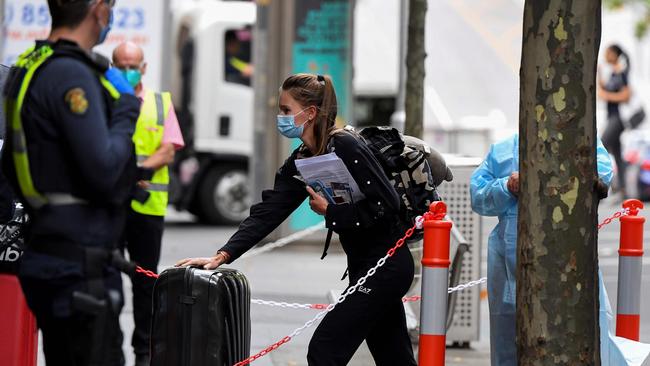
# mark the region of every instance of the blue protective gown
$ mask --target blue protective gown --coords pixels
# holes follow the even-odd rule
[[[515,323],[516,275],[517,216],[518,210],[517,199],[507,188],[507,181],[511,173],[519,170],[518,134],[492,145],[486,158],[473,174],[470,182],[471,202],[473,210],[482,216],[498,216],[499,222],[490,235],[488,241],[488,280],[487,285],[490,316],[490,330],[491,362],[492,366],[516,366],[517,362],[515,337],[516,333]],[[612,165],[608,153],[599,139],[597,145],[597,165],[599,177],[609,186],[613,174]],[[601,334],[609,334],[606,328],[604,333],[602,327],[608,326],[601,323]],[[601,300],[601,308],[605,305]]]

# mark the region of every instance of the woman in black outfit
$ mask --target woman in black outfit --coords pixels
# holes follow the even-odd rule
[[[612,72],[609,79],[606,82],[599,78],[598,83],[598,96],[607,103],[607,126],[602,136],[602,141],[608,152],[614,156],[616,162],[618,181],[621,193],[624,199],[626,197],[625,180],[626,164],[622,156],[622,149],[620,137],[623,132],[625,127],[620,114],[619,105],[629,101],[631,93],[628,83],[628,79],[630,66],[628,55],[616,44],[610,46],[606,49],[605,56],[606,62],[612,66]]]
[[[325,75],[297,74],[285,80],[280,91],[278,125],[279,132],[289,138],[300,138],[303,144],[291,154],[276,174],[274,189],[262,191],[262,201],[251,208],[249,217],[243,221],[238,230],[231,238],[213,257],[187,259],[177,262],[178,266],[198,266],[208,269],[213,269],[224,263],[230,263],[257,244],[278,226],[309,196],[312,210],[325,217],[326,227],[336,232],[347,255],[350,285],[354,285],[404,234],[398,218],[399,198],[373,154],[355,135],[348,133],[335,133],[335,121],[337,113],[337,102],[331,79]],[[366,340],[377,366],[416,366],[407,329],[402,300],[414,277],[413,260],[409,250],[403,247],[357,291],[323,318],[310,343],[307,357],[309,366],[329,365],[346,365],[362,342]],[[358,203],[330,204],[299,180],[294,160],[333,152],[343,161],[366,198]]]

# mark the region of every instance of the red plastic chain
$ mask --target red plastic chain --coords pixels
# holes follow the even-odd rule
[[[246,359],[235,364],[234,366],[242,366],[247,365],[275,350],[284,344],[290,341],[292,337],[286,336],[284,338],[274,344],[270,346],[258,353]]]
[[[405,303],[412,302],[416,302],[421,300],[421,296],[417,295],[413,296],[407,297],[402,298],[402,302]]]
[[[279,341],[269,346],[263,350],[252,356],[235,364],[234,366],[243,366],[248,365],[258,359],[277,349],[292,339],[290,336],[286,336]],[[390,258],[395,254],[396,250],[403,246],[407,239],[411,237],[416,229],[416,226],[413,227],[407,230],[404,237],[398,240],[393,248],[392,248],[386,253]],[[606,219],[597,226],[599,230],[621,217],[627,215],[627,211],[618,211],[612,216]],[[139,266],[136,266],[136,273],[139,273],[151,278],[157,279],[160,276],[152,271],[146,270]],[[405,297],[401,300],[404,302],[412,302],[421,300],[421,296],[415,295],[416,296]],[[327,308],[330,304],[312,304],[311,309],[323,310]]]
[[[147,270],[146,270],[139,266],[136,266],[136,273],[140,273],[148,277],[156,279],[160,276],[154,272]]]
[[[611,224],[614,220],[626,215],[627,215],[627,211],[626,210],[623,210],[616,212],[613,216],[606,219],[600,224],[598,226],[599,231],[601,229],[605,226]]]

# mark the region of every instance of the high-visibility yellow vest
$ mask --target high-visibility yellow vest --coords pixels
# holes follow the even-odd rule
[[[172,103],[170,93],[156,93],[149,91],[145,91],[145,95],[143,101],[140,114],[133,137],[138,164],[140,164],[152,155],[160,148],[164,132],[164,123],[168,115]],[[134,211],[146,215],[161,216],[165,216],[168,203],[169,172],[168,166],[164,166],[155,171],[149,186],[147,190],[150,194],[147,200],[144,204],[132,199],[131,206]]]
[[[12,155],[17,179],[21,192],[28,204],[37,209],[46,205],[61,205],[85,202],[66,192],[56,193],[41,193],[36,189],[31,175],[26,138],[24,132],[21,113],[24,101],[29,87],[35,73],[56,51],[49,45],[45,44],[37,48],[33,46],[20,55],[14,67],[22,70],[23,78],[19,88],[17,96],[8,95],[5,104],[5,108],[8,119],[8,126],[12,131]],[[103,75],[98,75],[101,83],[116,101],[121,95]]]

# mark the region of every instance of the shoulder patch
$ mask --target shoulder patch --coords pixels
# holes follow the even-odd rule
[[[65,98],[65,102],[72,113],[80,115],[84,114],[88,108],[88,101],[86,97],[85,92],[82,88],[73,88],[66,93]]]

